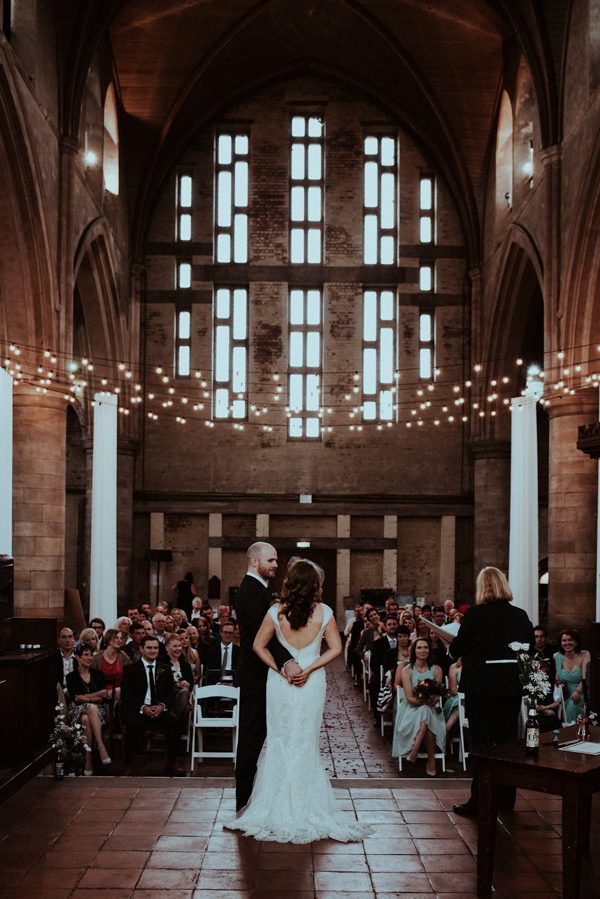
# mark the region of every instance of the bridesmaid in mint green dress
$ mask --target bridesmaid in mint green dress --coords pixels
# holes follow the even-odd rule
[[[458,696],[462,665],[462,659],[459,659],[450,666],[448,677],[449,687],[449,693],[443,705],[442,711],[446,724],[446,732],[448,735],[458,720],[459,715],[458,710]]]
[[[411,645],[409,663],[398,670],[395,685],[403,687],[404,697],[398,705],[395,718],[392,751],[392,757],[404,757],[409,764],[415,764],[418,752],[424,742],[427,753],[426,774],[432,777],[436,775],[435,759],[436,743],[440,751],[444,752],[446,735],[444,718],[441,712],[427,704],[419,705],[415,701],[414,690],[419,682],[428,679],[442,683],[442,669],[433,663],[431,657],[432,653],[430,641],[425,638],[417,638]]]
[[[565,707],[566,723],[573,723],[582,712],[584,707],[583,688],[590,659],[590,653],[586,650],[581,650],[579,633],[573,629],[566,629],[561,632],[559,640],[561,649],[554,656],[556,671],[556,683],[565,689]]]

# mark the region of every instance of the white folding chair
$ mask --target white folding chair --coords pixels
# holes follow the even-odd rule
[[[193,722],[191,740],[190,767],[192,774],[197,759],[212,758],[228,758],[235,762],[237,752],[240,691],[239,687],[227,686],[218,684],[213,686],[195,687],[192,715]],[[203,730],[218,729],[232,729],[232,746],[231,751],[205,751],[203,744]],[[210,710],[205,711],[202,704],[204,700],[227,700],[234,703],[232,709],[222,710],[216,714],[209,714]]]
[[[396,714],[400,703],[404,698],[404,691],[402,687],[398,686],[396,688]],[[439,759],[441,762],[442,772],[445,773],[446,769],[446,761],[444,752],[439,751],[434,754],[435,759]],[[427,759],[427,752],[423,751],[417,753],[417,758]],[[402,757],[400,754],[398,758],[399,767],[399,771],[402,772]]]
[[[460,760],[463,767],[463,771],[466,771],[466,759],[469,754],[465,749],[464,729],[469,727],[468,719],[466,718],[464,704],[465,694],[460,692],[458,693],[459,727],[460,751]]]
[[[363,654],[362,661],[363,683],[363,699],[368,704],[369,710],[371,707],[371,702],[369,688],[369,683],[371,678],[370,659],[371,652],[367,651]]]

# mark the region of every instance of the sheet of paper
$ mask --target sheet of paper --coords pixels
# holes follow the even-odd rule
[[[563,751],[573,752],[577,752],[592,755],[600,755],[600,743],[596,743],[588,741],[580,741],[568,746],[562,747]]]
[[[456,636],[458,629],[454,630],[454,624],[451,624],[441,627],[429,620],[421,616],[419,620],[424,622],[433,632],[437,633],[439,637],[448,643]],[[453,627],[453,631],[449,629]]]

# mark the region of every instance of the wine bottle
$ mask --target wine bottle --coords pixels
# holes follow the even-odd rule
[[[538,717],[535,709],[531,708],[528,713],[525,738],[525,746],[526,752],[533,754],[538,753],[540,742],[540,730]]]

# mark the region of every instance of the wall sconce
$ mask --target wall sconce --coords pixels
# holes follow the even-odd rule
[[[510,192],[511,191],[506,191],[505,195],[504,196],[506,202],[507,208],[511,209],[512,205],[512,196]]]

